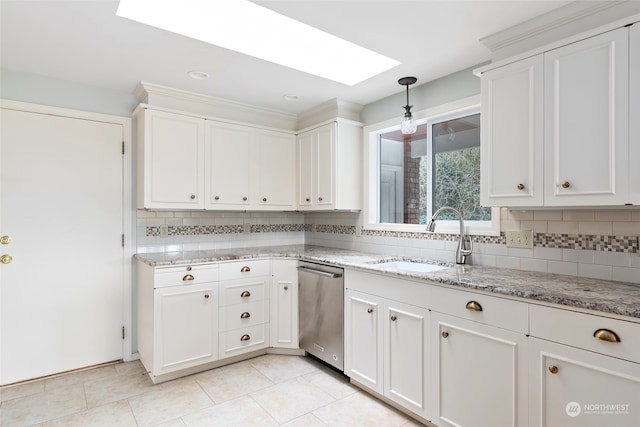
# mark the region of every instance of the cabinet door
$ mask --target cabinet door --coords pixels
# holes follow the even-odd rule
[[[258,205],[263,209],[291,210],[295,208],[295,174],[296,170],[295,163],[295,136],[288,134],[263,130],[255,130],[255,136],[256,152],[258,156],[257,161],[258,175],[256,181],[258,189],[257,195],[258,199]]]
[[[607,426],[628,427],[637,426],[640,419],[640,364],[629,362],[579,349],[533,338],[531,338],[531,361],[530,426],[595,427]]]
[[[481,140],[481,203],[485,206],[542,206],[543,202],[543,121],[542,103],[543,89],[543,56],[538,55],[483,73],[481,80],[482,89]]]
[[[143,188],[144,207],[149,208],[202,209],[204,205],[204,164],[203,160],[204,150],[204,120],[182,115],[145,109],[143,113],[144,131],[142,144],[143,156]]]
[[[335,161],[336,139],[336,123],[330,123],[315,130],[317,134],[316,139],[316,145],[314,148],[314,154],[316,158],[314,163],[316,168],[314,175],[316,181],[314,187],[313,202],[319,209],[330,209],[333,207],[335,194]]]
[[[630,71],[629,75],[630,79],[630,137],[629,141],[630,145],[629,149],[631,162],[630,167],[630,203],[636,205],[640,205],[640,120],[637,119],[640,117],[640,23],[636,23],[629,28],[630,32]]]
[[[307,210],[312,206],[313,188],[313,173],[314,169],[313,164],[314,157],[313,152],[314,142],[316,135],[314,131],[308,131],[298,135],[297,141],[298,173],[298,206],[300,210]]]
[[[622,28],[544,53],[545,74],[545,206],[604,205],[617,205],[626,203],[628,195],[629,151],[628,135],[629,105],[629,59],[628,28]]]
[[[428,338],[429,313],[427,309],[413,306],[393,301],[386,301],[384,311],[384,395],[395,402],[412,411],[426,418],[430,417],[428,409],[427,369],[430,359]]]
[[[217,360],[218,356],[218,331],[217,324],[218,312],[217,283],[205,283],[196,285],[189,285],[161,288],[155,290],[154,307],[154,375],[159,375]]]
[[[345,329],[344,333],[345,351],[345,374],[360,384],[369,388],[381,394],[383,393],[383,335],[382,318],[384,309],[382,299],[378,297],[347,289],[345,297]]]
[[[434,421],[438,426],[527,426],[527,340],[526,335],[434,312],[432,316],[433,349],[433,393]]]
[[[252,129],[248,127],[212,121],[206,121],[206,143],[205,147],[207,176],[206,181],[206,193],[207,197],[206,208],[211,209],[224,209],[237,208],[246,209],[251,202],[250,185]]]
[[[272,267],[271,294],[271,346],[282,348],[298,348],[298,273],[296,269],[298,262],[294,260],[272,260]]]

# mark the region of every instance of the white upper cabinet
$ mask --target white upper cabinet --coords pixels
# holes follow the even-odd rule
[[[527,206],[542,205],[543,197],[542,158],[543,154],[542,115],[543,56],[535,56],[487,72],[482,75],[481,154],[481,204],[488,206]]]
[[[362,131],[361,126],[343,121],[329,123],[303,132],[298,135],[298,206],[301,211],[308,210],[359,210],[362,206]]]
[[[295,210],[296,170],[296,161],[295,157],[296,141],[294,134],[239,124],[235,124],[147,108],[140,108],[135,112],[139,122],[138,138],[139,144],[139,190],[138,199],[141,208],[186,210],[193,209],[224,210]]]
[[[545,167],[545,206],[577,206],[620,205],[628,203],[629,165],[628,159],[629,89],[629,56],[628,27],[615,30],[544,53],[545,73]]]
[[[255,152],[257,156],[257,176],[254,181],[257,186],[257,196],[260,209],[291,210],[296,208],[295,198],[296,184],[296,139],[294,135],[275,131],[256,129],[254,135]]]
[[[251,151],[252,129],[244,126],[206,120],[206,142],[205,147],[207,176],[205,190],[207,196],[206,209],[247,209],[252,201],[250,191]]]
[[[206,182],[205,193],[207,197],[205,209],[223,209],[288,210],[295,210],[295,138],[293,134],[254,128],[246,126],[206,120]]]
[[[630,170],[630,202],[635,205],[640,205],[640,102],[640,22],[629,28],[630,32],[630,127],[630,136],[629,140],[630,146],[629,152]]]
[[[138,202],[141,207],[153,209],[203,209],[204,202],[204,123],[202,119],[166,112],[147,109],[140,109],[136,115],[138,122],[138,186]]]
[[[638,109],[638,95],[629,97],[630,90],[638,92],[637,81],[640,70],[638,57],[639,41],[637,25],[620,28],[569,44],[482,73],[483,123],[482,130],[481,191],[482,203],[487,206],[617,206],[640,202],[639,174],[630,159],[639,157],[638,142],[629,140],[629,132],[638,133],[637,126],[631,118]]]

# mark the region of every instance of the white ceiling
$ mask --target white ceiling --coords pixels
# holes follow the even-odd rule
[[[1,67],[131,93],[138,82],[143,81],[291,113],[301,113],[333,97],[364,104],[404,91],[397,78],[410,75],[418,78],[418,85],[489,60],[490,52],[479,39],[571,2],[539,0],[469,0],[373,0],[254,0],[259,4],[402,62],[398,67],[351,87],[313,76],[115,16],[117,0],[100,1],[92,0],[59,1],[0,0],[0,63]],[[206,80],[194,80],[186,75],[191,69],[207,72],[211,77]],[[282,100],[285,94],[297,95],[300,99],[294,102]]]

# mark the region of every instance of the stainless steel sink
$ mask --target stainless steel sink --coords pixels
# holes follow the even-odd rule
[[[450,268],[451,267],[445,266],[432,264],[420,262],[402,261],[394,261],[392,262],[387,262],[376,264],[374,265],[381,269],[392,271],[396,271],[415,272],[423,273],[432,272],[438,271]]]

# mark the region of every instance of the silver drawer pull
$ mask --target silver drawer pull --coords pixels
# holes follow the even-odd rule
[[[248,341],[250,340],[250,336],[247,334],[243,335],[240,339],[242,341]]]
[[[246,298],[251,296],[250,292],[248,291],[243,291],[240,296],[242,297],[240,298]]]
[[[372,312],[373,314],[373,309],[372,308],[368,308],[367,311],[367,313],[371,314]]]
[[[240,271],[243,272],[249,272],[251,271],[250,267],[246,266],[243,266]]]
[[[242,319],[250,318],[250,316],[251,316],[249,312],[243,312],[240,317]]]
[[[391,315],[390,320],[392,321],[396,321],[397,319],[398,318],[394,315]]]
[[[205,299],[209,299],[210,297],[210,295],[209,294],[205,294],[204,297]]]
[[[469,301],[466,305],[466,309],[476,311],[483,311],[483,309],[481,305],[478,302],[474,301]]]
[[[185,281],[192,281],[194,280],[194,276],[190,274],[188,274],[184,276],[182,280]]]
[[[608,329],[598,329],[593,333],[594,338],[605,341],[615,343],[617,343],[622,342],[621,341],[618,335],[614,332]]]

